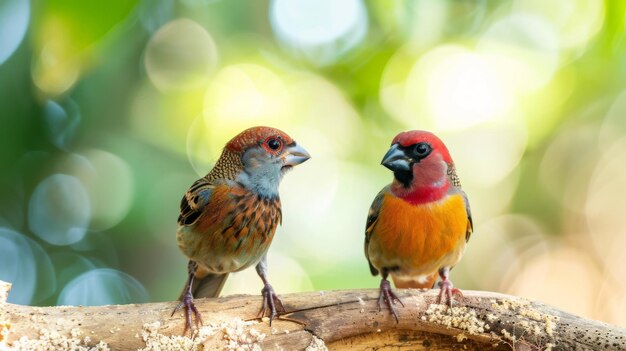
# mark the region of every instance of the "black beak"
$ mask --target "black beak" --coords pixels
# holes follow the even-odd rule
[[[381,164],[394,172],[405,171],[409,171],[411,168],[411,164],[413,161],[411,158],[407,157],[403,150],[399,148],[398,144],[394,144],[388,151],[383,158]]]

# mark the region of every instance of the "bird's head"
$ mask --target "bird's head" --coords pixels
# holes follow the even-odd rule
[[[398,195],[410,195],[414,196],[429,189],[439,189],[449,186],[449,179],[447,174],[448,168],[453,166],[453,162],[445,145],[438,137],[427,131],[414,130],[400,133],[393,140],[390,148],[382,160],[381,164],[394,172],[394,182],[391,190]]]
[[[287,134],[277,129],[269,127],[254,127],[243,131],[228,142],[225,147],[225,151],[239,158],[239,165],[241,169],[237,171],[235,179],[251,190],[261,195],[270,197],[278,195],[278,186],[283,175],[292,168],[308,160],[310,156],[306,150],[299,145]]]

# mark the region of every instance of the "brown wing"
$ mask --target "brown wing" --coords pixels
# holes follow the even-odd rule
[[[383,198],[385,193],[389,191],[389,185],[380,191],[375,198],[369,210],[367,219],[366,223],[365,238],[364,247],[365,255],[368,261],[369,267],[372,275],[376,276],[379,272],[371,263],[369,257],[368,248],[370,240],[372,234],[379,215],[382,204]]]
[[[201,178],[194,183],[182,197],[180,205],[180,213],[178,220],[179,225],[186,226],[194,225],[203,212],[204,208],[209,201],[214,189],[216,185],[212,183],[205,178]]]

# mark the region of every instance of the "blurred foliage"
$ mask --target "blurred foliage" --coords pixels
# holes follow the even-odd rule
[[[476,229],[463,260],[452,274],[457,287],[492,290],[539,299],[579,314],[626,326],[626,265],[621,252],[626,243],[622,221],[626,180],[626,2],[606,0],[484,0],[344,1],[158,0],[89,2],[73,0],[47,1],[2,0],[0,6],[0,278],[15,283],[10,301],[33,305],[119,303],[173,300],[185,281],[185,259],[177,250],[174,236],[180,196],[195,179],[209,170],[224,143],[242,129],[255,125],[271,125],[286,131],[311,152],[313,159],[286,176],[281,189],[285,217],[270,251],[270,278],[279,293],[307,290],[375,287],[362,252],[363,228],[370,201],[392,177],[379,163],[394,135],[405,129],[432,129],[448,144],[472,204]],[[232,276],[224,293],[258,293],[261,287],[253,269]]]

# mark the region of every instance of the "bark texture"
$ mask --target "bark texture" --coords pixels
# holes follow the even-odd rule
[[[0,347],[23,349],[43,344],[66,345],[77,350],[136,350],[179,349],[304,350],[355,350],[511,350],[626,350],[626,330],[612,325],[579,317],[540,303],[491,292],[465,291],[463,298],[457,298],[454,308],[436,304],[436,290],[397,290],[406,307],[397,306],[399,318],[398,324],[385,307],[379,312],[377,304],[378,290],[344,290],[336,291],[287,294],[282,296],[287,312],[269,326],[269,320],[255,318],[262,300],[260,296],[237,295],[214,299],[198,299],[196,304],[203,316],[204,324],[195,338],[182,337],[184,322],[182,311],[170,317],[176,302],[88,307],[32,307],[0,302]]]

